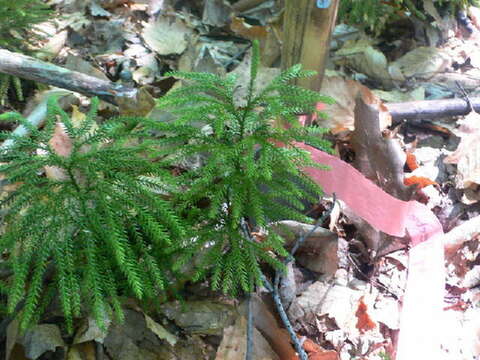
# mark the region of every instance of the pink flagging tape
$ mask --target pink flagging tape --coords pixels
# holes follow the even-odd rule
[[[297,143],[297,146],[309,151],[316,162],[327,165],[332,169],[326,171],[309,167],[305,171],[329,194],[335,193],[337,197],[343,201],[357,214],[378,230],[394,236],[410,235],[412,248],[409,253],[409,264],[407,285],[403,301],[399,339],[397,347],[397,360],[425,360],[441,358],[441,337],[444,330],[442,325],[443,303],[445,284],[443,233],[441,225],[436,217],[426,206],[415,201],[404,202],[391,196],[367,179],[356,169],[339,159],[305,144]]]

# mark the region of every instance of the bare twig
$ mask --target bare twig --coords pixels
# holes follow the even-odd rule
[[[313,228],[307,233],[302,236],[297,240],[290,253],[290,256],[285,263],[286,264],[293,260],[293,257],[298,249],[304,242],[307,238],[309,238],[326,219],[326,218],[330,216],[331,213],[336,202],[336,196],[334,192],[333,197],[333,204],[331,208],[323,213],[321,217],[317,220]]]
[[[252,303],[251,297],[251,293],[247,295],[247,338],[246,351],[245,360],[254,360],[253,353],[254,346],[253,345],[254,327]]]
[[[95,359],[98,360],[104,360],[105,356],[104,355],[104,351],[103,344],[99,342],[95,341]]]
[[[289,320],[283,305],[281,301],[279,293],[278,286],[272,286],[272,285],[265,276],[262,275],[262,281],[265,287],[271,293],[278,313],[290,336],[292,342],[293,342],[295,349],[299,355],[301,360],[308,360],[308,357],[303,348],[301,343],[298,338]],[[244,234],[245,238],[252,242],[254,241],[246,223],[244,219],[242,219],[241,224],[241,229]],[[247,331],[247,349],[249,341],[253,341],[253,334]],[[251,312],[249,308],[249,318]],[[276,272],[276,280],[277,276],[278,272]],[[249,340],[249,336],[251,337]]]
[[[277,286],[272,285],[264,276],[263,281],[265,288],[271,293],[278,313],[293,343],[295,349],[299,356],[301,360],[308,360],[308,356],[303,348],[302,343],[298,338],[295,332],[282,303],[281,300],[278,288],[279,277],[277,278],[279,272],[276,272],[275,279],[275,283],[277,283]]]
[[[262,281],[265,287],[272,295],[273,300],[278,313],[290,337],[295,349],[301,360],[308,360],[308,356],[303,348],[303,342],[297,336],[289,319],[281,300],[281,297],[279,291],[279,286],[282,275],[280,271],[276,270],[274,280],[273,286],[265,276],[262,276]],[[306,239],[313,234],[316,230],[332,212],[336,199],[335,193],[333,195],[333,204],[331,208],[324,212],[320,218],[316,222],[313,228],[308,232],[299,238],[292,249],[289,256],[285,259],[284,264],[287,264],[294,260],[293,256]],[[247,337],[247,351],[245,359],[248,360],[253,359],[253,319],[251,319],[252,313],[250,299],[250,293],[248,296],[248,314]],[[253,242],[254,240],[251,234],[246,221],[242,219],[240,224],[244,237],[249,241]]]
[[[475,110],[473,105],[465,89],[461,84],[459,81],[455,81],[455,83],[461,92],[470,109],[470,112],[475,112]]]

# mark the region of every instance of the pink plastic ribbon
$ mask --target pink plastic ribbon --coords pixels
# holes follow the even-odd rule
[[[296,143],[297,146],[309,151],[316,162],[330,166],[330,171],[311,168],[304,170],[329,194],[335,193],[337,197],[342,200],[358,215],[378,230],[394,236],[400,237],[409,234],[412,248],[409,253],[408,279],[402,309],[400,331],[397,349],[397,360],[421,360],[441,358],[441,346],[443,303],[445,280],[443,234],[441,225],[436,217],[426,206],[415,201],[406,202],[395,198],[364,177],[360,172],[340,159],[302,143]]]

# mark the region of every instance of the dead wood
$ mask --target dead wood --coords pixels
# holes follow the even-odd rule
[[[96,96],[111,104],[118,105],[118,99],[121,98],[135,99],[138,94],[138,90],[134,88],[104,80],[78,72],[74,71],[21,54],[0,49],[0,72],[54,86],[83,94],[89,96]]]
[[[444,117],[459,116],[468,114],[471,110],[466,100],[459,98],[453,99],[428,100],[399,103],[385,103],[393,119],[397,121],[403,120],[424,119],[432,119]],[[480,98],[469,98],[476,112],[480,112]]]

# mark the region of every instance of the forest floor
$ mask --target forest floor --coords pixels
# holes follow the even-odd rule
[[[388,235],[385,229],[393,222],[404,223],[412,210],[407,201],[417,201],[435,215],[445,236],[446,258],[433,278],[446,276],[444,299],[425,299],[433,304],[443,300],[443,325],[439,328],[431,327],[441,338],[443,359],[462,360],[480,359],[480,115],[473,111],[462,117],[438,117],[427,119],[392,120],[383,104],[416,101],[480,96],[480,9],[470,8],[468,25],[460,25],[453,17],[443,17],[432,11],[430,23],[405,19],[374,37],[357,28],[343,24],[336,26],[322,92],[336,99],[336,105],[322,107],[328,118],[316,121],[328,129],[338,158],[354,166],[377,185],[378,189],[353,202],[327,196],[308,212],[315,218],[331,208],[330,217],[305,241],[281,286],[281,295],[291,322],[310,359],[335,360],[366,359],[370,360],[393,359],[399,336],[402,301],[410,268],[408,238]],[[252,8],[236,10],[222,1],[51,0],[59,14],[56,20],[39,26],[48,38],[39,45],[44,60],[103,79],[145,88],[155,97],[160,97],[175,85],[174,79],[163,76],[167,70],[204,71],[218,74],[237,73],[240,80],[247,78],[251,39],[260,39],[263,65],[259,73],[260,86],[279,73],[282,33],[280,1],[267,0]],[[133,302],[126,304],[126,321],[123,325],[111,324],[107,332],[100,331],[93,320],[83,318],[73,338],[64,336],[56,323],[57,313],[21,338],[11,325],[7,332],[6,359],[99,359],[125,360],[148,359],[190,359],[243,360],[245,356],[246,303],[211,292],[205,284],[191,284],[184,291],[184,301],[164,304],[159,312],[146,315]],[[251,303],[255,321],[255,359],[292,359],[297,358],[267,291],[259,288]],[[26,104],[13,100],[0,110],[32,108],[44,91],[31,89]],[[377,118],[366,118],[354,110],[359,93],[365,103],[377,105]],[[379,188],[403,201],[400,205],[384,200],[382,213],[375,209],[374,198],[383,199]],[[285,220],[286,225],[299,237],[311,230],[311,226]],[[347,178],[338,178],[337,188],[359,193],[362,184],[349,183]],[[171,115],[155,108],[149,116],[159,121],[167,121]],[[117,114],[114,106],[102,102],[101,116],[106,117]],[[368,224],[363,215],[370,207],[377,220]],[[433,269],[426,269],[424,275],[438,270],[432,256]],[[82,105],[88,106],[88,98],[78,96]],[[355,173],[348,168],[345,174],[355,180]],[[418,323],[419,328],[430,329],[427,325]],[[286,241],[291,247],[293,238]]]

